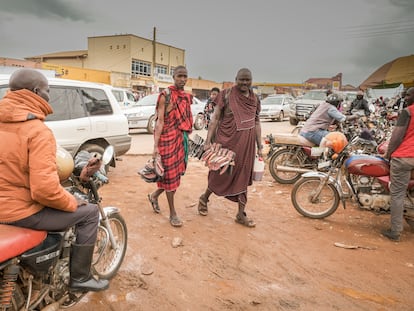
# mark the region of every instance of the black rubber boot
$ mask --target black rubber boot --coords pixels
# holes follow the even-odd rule
[[[70,262],[70,272],[71,276],[70,285],[70,289],[73,291],[87,292],[88,291],[99,291],[107,289],[109,286],[108,280],[97,280],[92,276],[90,271],[94,247],[94,244],[81,245],[77,244],[72,244]]]

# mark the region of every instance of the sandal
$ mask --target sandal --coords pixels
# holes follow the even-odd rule
[[[158,214],[160,213],[160,209],[157,198],[156,200],[154,200],[152,199],[151,194],[148,194],[148,199],[152,207],[154,212]]]
[[[183,224],[180,218],[176,215],[174,216],[170,216],[169,220],[171,225],[174,227],[181,227]]]
[[[249,227],[251,228],[256,226],[256,224],[252,219],[248,218],[245,212],[243,212],[243,217],[240,217],[240,216],[238,213],[235,220],[235,222],[244,226]]]
[[[208,199],[207,202],[203,200],[203,195],[201,195],[199,199],[198,211],[200,215],[205,216],[209,215],[208,214],[208,209],[207,205]]]

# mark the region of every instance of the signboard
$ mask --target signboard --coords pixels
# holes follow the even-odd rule
[[[174,83],[172,82],[174,82],[172,76],[167,74],[164,74],[159,73],[155,74],[155,78],[160,82]]]

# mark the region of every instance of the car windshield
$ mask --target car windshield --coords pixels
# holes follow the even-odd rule
[[[283,100],[283,98],[281,97],[268,97],[264,99],[261,104],[264,105],[281,105]]]
[[[326,91],[312,91],[305,93],[302,98],[302,99],[319,100],[325,100],[326,98]]]

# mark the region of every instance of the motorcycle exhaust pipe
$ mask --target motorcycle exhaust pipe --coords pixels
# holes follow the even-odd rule
[[[289,172],[304,173],[313,171],[314,170],[303,168],[293,167],[278,165],[276,167],[277,172],[278,171]]]

